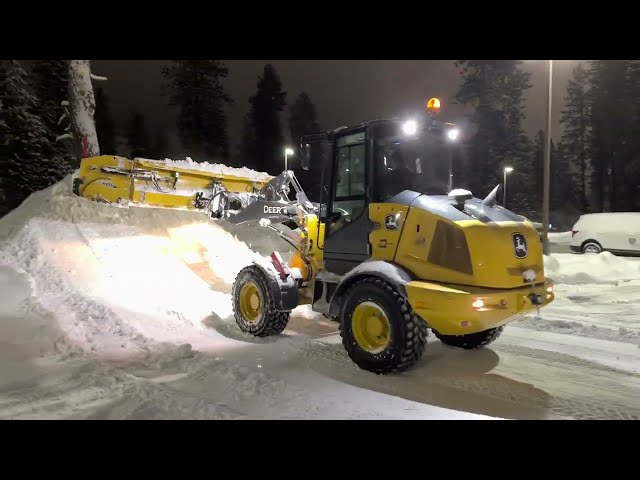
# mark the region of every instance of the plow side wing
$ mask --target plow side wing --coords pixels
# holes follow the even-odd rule
[[[217,193],[224,190],[239,194],[252,194],[263,188],[273,177],[266,175],[243,176],[239,168],[237,174],[228,172],[235,169],[213,166],[208,170],[176,166],[160,161],[136,158],[132,160],[122,157],[106,155],[82,159],[79,172],[74,179],[74,193],[79,196],[94,201],[127,207],[131,205],[142,205],[165,208],[181,208],[198,210],[206,208],[209,200],[213,199]]]

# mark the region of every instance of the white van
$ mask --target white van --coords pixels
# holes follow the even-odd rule
[[[640,212],[616,212],[612,213],[598,213],[582,215],[572,229],[571,250],[575,252],[588,253],[599,253],[603,251],[609,251],[614,254],[631,255],[640,255]]]

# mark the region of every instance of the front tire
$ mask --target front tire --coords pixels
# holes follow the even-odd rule
[[[463,335],[442,335],[434,330],[435,336],[443,343],[450,346],[469,350],[482,348],[488,345],[497,339],[501,334],[504,328],[502,326],[475,333]]]
[[[362,369],[378,374],[385,374],[401,372],[410,368],[422,357],[425,347],[427,330],[423,326],[424,322],[414,314],[407,300],[391,285],[380,279],[371,277],[359,281],[352,286],[343,306],[340,318],[340,330],[343,345],[352,361]]]
[[[280,334],[285,330],[289,320],[290,312],[283,312],[275,309],[270,287],[265,273],[257,266],[251,265],[240,271],[233,285],[232,293],[234,317],[240,329],[257,337],[261,337]]]
[[[602,248],[599,243],[598,243],[594,241],[586,241],[582,246],[582,252],[586,254],[587,253],[591,253],[598,254],[602,252]]]

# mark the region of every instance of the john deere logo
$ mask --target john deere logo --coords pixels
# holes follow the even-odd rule
[[[400,215],[399,213],[393,213],[395,214],[390,214],[385,217],[385,228],[388,230],[397,230],[398,228],[398,223]]]
[[[514,233],[512,237],[513,237],[514,252],[516,258],[521,259],[525,258],[528,252],[526,239],[524,235],[520,233]]]

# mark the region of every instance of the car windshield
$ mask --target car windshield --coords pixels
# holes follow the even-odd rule
[[[441,134],[425,132],[418,136],[410,137],[402,133],[398,125],[390,124],[377,126],[374,144],[375,169],[377,201],[383,201],[406,190],[410,190],[429,195],[446,195],[448,191],[448,180],[449,172],[448,161],[450,152],[449,146],[443,139]]]

